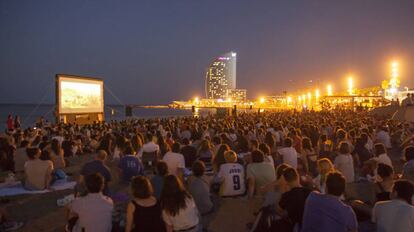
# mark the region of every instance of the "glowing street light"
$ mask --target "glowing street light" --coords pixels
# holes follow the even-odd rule
[[[333,94],[333,92],[332,85],[327,85],[327,94],[328,96],[332,96]]]
[[[353,95],[353,78],[354,77],[350,76],[348,78],[348,93],[349,95]]]
[[[399,79],[398,81],[399,75],[399,63],[397,61],[393,61],[391,64],[391,77],[390,84],[391,88],[397,89],[399,86]]]
[[[311,92],[308,92],[307,95],[309,102],[311,100],[312,96]]]
[[[199,98],[197,97],[194,98],[194,103],[197,104],[199,103]]]
[[[290,96],[287,97],[287,102],[288,104],[292,102],[292,97]]]
[[[319,89],[316,89],[315,92],[315,97],[317,100],[320,96],[320,92]]]
[[[262,105],[265,101],[265,98],[263,97],[260,98],[260,102]]]

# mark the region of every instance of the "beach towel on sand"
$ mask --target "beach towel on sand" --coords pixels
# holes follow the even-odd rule
[[[16,184],[12,186],[4,187],[0,188],[0,196],[11,196],[27,194],[40,194],[50,192],[53,190],[40,190],[32,191],[24,189],[22,183],[20,182],[16,182]],[[68,189],[72,189],[76,186],[76,181],[58,180],[51,186],[55,191]]]

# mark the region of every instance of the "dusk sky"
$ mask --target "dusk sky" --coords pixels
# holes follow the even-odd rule
[[[55,93],[54,80],[56,72],[102,78],[107,86],[123,103],[154,104],[168,103],[174,100],[182,100],[197,96],[204,97],[204,81],[206,68],[213,59],[221,54],[231,51],[237,52],[237,87],[247,89],[248,98],[256,98],[261,95],[270,95],[307,87],[309,80],[319,81],[322,87],[329,82],[337,89],[344,88],[347,74],[353,73],[357,87],[380,85],[381,81],[389,77],[391,59],[398,59],[401,65],[401,86],[414,87],[414,0],[380,0],[324,1],[308,0],[285,1],[169,0],[161,1],[51,0],[47,1],[39,0],[0,0],[0,103],[53,103]],[[105,96],[106,103],[119,103],[106,91]]]

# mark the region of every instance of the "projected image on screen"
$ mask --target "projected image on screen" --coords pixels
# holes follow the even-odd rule
[[[96,80],[92,80],[76,78],[60,77],[59,80],[59,85],[60,101],[59,103],[60,113],[86,113],[103,112],[103,85],[102,81]]]

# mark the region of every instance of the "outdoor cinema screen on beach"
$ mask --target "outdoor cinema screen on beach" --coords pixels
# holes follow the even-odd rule
[[[103,81],[98,79],[69,76],[61,75],[57,75],[57,84],[59,112],[61,114],[91,113],[102,113],[104,109],[103,85]]]

